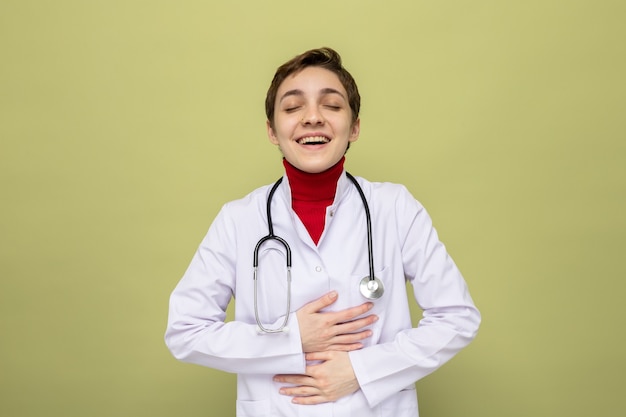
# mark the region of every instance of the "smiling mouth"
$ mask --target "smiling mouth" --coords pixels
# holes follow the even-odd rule
[[[307,137],[301,138],[297,140],[297,143],[303,145],[320,145],[325,144],[330,142],[330,139],[326,137],[322,136],[310,136],[312,137]]]

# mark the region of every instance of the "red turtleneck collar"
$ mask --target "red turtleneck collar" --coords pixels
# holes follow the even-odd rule
[[[307,173],[296,168],[284,159],[283,162],[290,185],[292,198],[292,207],[307,229],[315,244],[318,243],[325,226],[325,222],[326,208],[333,203],[336,191],[338,179],[342,175],[345,156],[340,161],[332,167],[325,171],[320,173]]]

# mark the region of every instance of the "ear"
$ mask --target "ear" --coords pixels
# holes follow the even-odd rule
[[[273,129],[269,120],[267,120],[266,123],[266,127],[269,140],[272,144],[277,145],[279,144],[278,140]]]
[[[351,128],[351,133],[349,138],[349,142],[354,142],[358,139],[360,132],[360,118],[357,118],[353,124]]]

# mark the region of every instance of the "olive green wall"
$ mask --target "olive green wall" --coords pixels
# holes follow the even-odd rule
[[[427,206],[446,244],[465,275],[485,319],[478,339],[452,362],[418,384],[422,416],[610,417],[623,415],[624,337],[626,166],[625,2],[619,1],[534,0],[528,1],[238,1],[0,0],[0,415],[10,417],[37,416],[234,416],[234,376],[174,361],[163,344],[168,298],[220,205],[280,176],[280,156],[265,138],[263,95],[277,65],[306,49],[327,45],[337,49],[359,83],[363,99],[361,140],[348,152],[347,169],[368,179],[402,182]]]

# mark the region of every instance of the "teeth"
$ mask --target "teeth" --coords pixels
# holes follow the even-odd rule
[[[312,137],[307,137],[299,139],[298,142],[299,144],[320,143],[327,143],[331,140],[323,136],[314,136]]]

